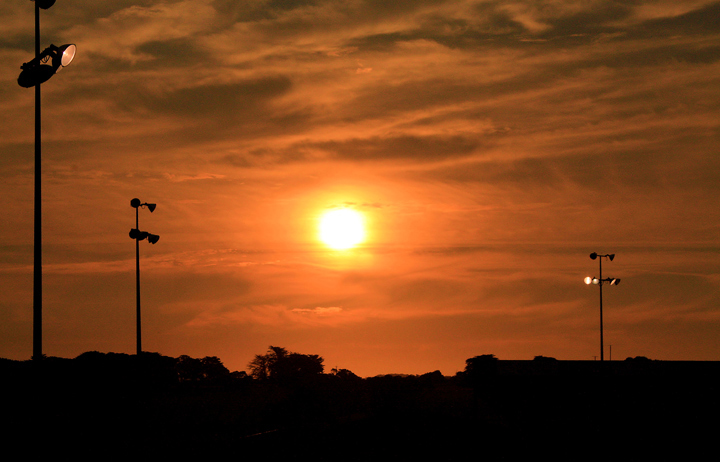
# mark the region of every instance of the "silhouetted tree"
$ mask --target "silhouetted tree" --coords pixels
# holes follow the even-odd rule
[[[137,356],[131,356],[137,364],[139,373],[146,385],[163,386],[174,384],[178,382],[178,377],[176,365],[178,359],[171,357],[165,356],[155,352],[142,352],[142,354]]]
[[[267,355],[268,359],[268,377],[272,377],[276,378],[283,375],[283,370],[286,366],[285,367],[286,360],[289,355],[289,353],[286,349],[281,347],[269,346]]]
[[[498,358],[492,354],[486,354],[467,359],[464,373],[464,377],[472,387],[476,389],[487,382],[487,380],[497,375],[498,363]]]
[[[292,353],[276,363],[277,368],[276,372],[271,369],[271,376],[294,378],[306,376],[318,375],[324,372],[323,358],[318,355],[312,354],[306,354]]]
[[[178,373],[178,377],[181,382],[195,382],[201,380],[203,377],[203,365],[201,360],[185,355],[181,355],[177,360],[176,365]]]
[[[498,358],[492,354],[486,354],[467,359],[465,370],[466,374],[471,375],[493,373],[497,371],[497,364]]]
[[[288,355],[288,351],[281,347],[269,346],[267,353],[264,355],[256,355],[254,359],[248,364],[252,377],[258,379],[266,379],[277,373],[278,368],[277,364],[285,359]]]
[[[285,348],[270,346],[266,355],[256,355],[254,359],[248,364],[252,377],[258,379],[296,379],[296,378],[322,374],[324,370],[323,358],[317,355],[308,355],[296,353],[290,353]]]
[[[355,374],[351,371],[347,369],[340,369],[335,368],[331,369],[331,374],[339,378],[346,380],[353,380],[360,379],[360,377]]]
[[[444,382],[445,378],[439,370],[435,370],[435,371],[424,374],[419,377],[422,384],[427,385],[437,385]]]
[[[248,365],[248,369],[250,370],[250,376],[254,378],[254,379],[263,380],[268,378],[268,359],[267,355],[259,355],[258,353]]]
[[[248,378],[250,376],[244,371],[234,371],[230,373],[230,376],[235,380],[244,380]]]
[[[215,356],[206,356],[200,360],[202,367],[202,375],[205,380],[216,381],[228,377],[230,373],[219,358]]]

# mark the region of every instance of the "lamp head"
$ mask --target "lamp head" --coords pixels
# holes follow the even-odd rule
[[[595,252],[594,252],[590,254],[590,258],[593,260],[595,260],[598,256],[599,255]]]
[[[152,244],[153,244],[157,243],[159,239],[159,235],[155,235],[150,233],[147,233],[147,235],[148,241]]]
[[[615,256],[615,254],[609,254],[608,256],[610,261],[613,261]]]
[[[50,79],[55,73],[72,62],[76,53],[76,46],[73,44],[67,44],[60,47],[51,45],[35,58],[21,66],[22,71],[18,79],[18,84],[26,89],[43,83]]]
[[[156,204],[155,204],[154,204],[147,203],[142,205],[148,206],[147,207],[152,213],[155,210],[156,206]]]
[[[131,207],[136,208],[140,207],[141,203],[139,199],[135,198],[131,200]]]
[[[27,65],[31,63],[28,63],[22,67],[22,71],[18,78],[18,83],[21,87],[30,88],[43,83],[50,79],[55,74],[55,70],[51,65],[45,64],[41,64]]]
[[[67,44],[62,46],[57,49],[57,54],[53,56],[53,67],[58,71],[63,67],[68,66],[73,60],[75,56],[77,49],[76,45],[72,44]]]
[[[588,276],[584,280],[584,282],[588,285],[592,284],[593,278]]]
[[[145,239],[148,238],[149,234],[148,232],[140,231],[137,229],[131,229],[129,234],[130,238],[140,241]]]
[[[37,6],[42,9],[48,9],[53,6],[56,0],[34,0]]]
[[[612,285],[619,285],[620,281],[620,279],[618,278],[614,279],[612,279],[611,284]]]

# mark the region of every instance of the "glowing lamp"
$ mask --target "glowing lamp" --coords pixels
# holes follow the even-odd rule
[[[53,57],[53,67],[56,67],[58,72],[62,67],[68,66],[73,60],[75,56],[77,49],[76,45],[72,44],[67,44],[58,48],[58,52],[56,56]]]
[[[51,45],[41,53],[37,57],[21,66],[22,71],[18,79],[18,83],[21,87],[28,88],[44,83],[48,80],[61,69],[71,63],[75,56],[77,48],[74,44],[67,44],[60,47]]]

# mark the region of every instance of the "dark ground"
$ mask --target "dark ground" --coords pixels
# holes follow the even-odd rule
[[[447,378],[438,372],[417,376],[386,376],[363,379],[326,374],[289,381],[259,381],[247,378],[180,382],[167,361],[158,356],[142,363],[132,356],[83,362],[52,357],[39,362],[0,360],[1,406],[5,431],[0,435],[4,453],[44,456],[70,455],[75,459],[105,460],[168,457],[223,459],[376,461],[381,460],[701,460],[715,456],[718,430],[720,362],[616,361],[612,362],[554,361],[494,361],[482,370]]]

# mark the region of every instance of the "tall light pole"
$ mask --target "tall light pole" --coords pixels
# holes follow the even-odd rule
[[[57,71],[66,66],[74,59],[76,48],[73,44],[64,45],[60,47],[52,45],[40,53],[40,9],[48,9],[54,4],[56,0],[35,0],[35,5],[35,58],[21,66],[22,71],[18,79],[18,84],[26,88],[35,87],[35,137],[34,202],[34,266],[33,289],[33,360],[42,359],[42,217],[41,206],[42,202],[41,189],[41,84],[51,78]]]
[[[604,359],[603,328],[603,308],[602,287],[604,283],[608,283],[611,285],[617,285],[620,283],[620,279],[616,278],[602,278],[602,259],[607,257],[610,261],[614,261],[615,254],[598,255],[595,251],[589,255],[592,260],[599,259],[599,277],[591,277],[589,276],[585,278],[585,283],[589,285],[592,284],[598,285],[600,289],[600,358],[602,362]]]
[[[147,238],[149,243],[154,244],[158,242],[160,236],[139,230],[139,207],[147,207],[151,213],[155,210],[157,204],[145,203],[141,203],[140,199],[135,198],[131,200],[131,207],[136,208],[136,227],[130,231],[129,236],[136,241],[136,326],[137,354],[139,357],[142,353],[141,332],[141,318],[140,295],[140,271],[139,248],[139,242]]]

